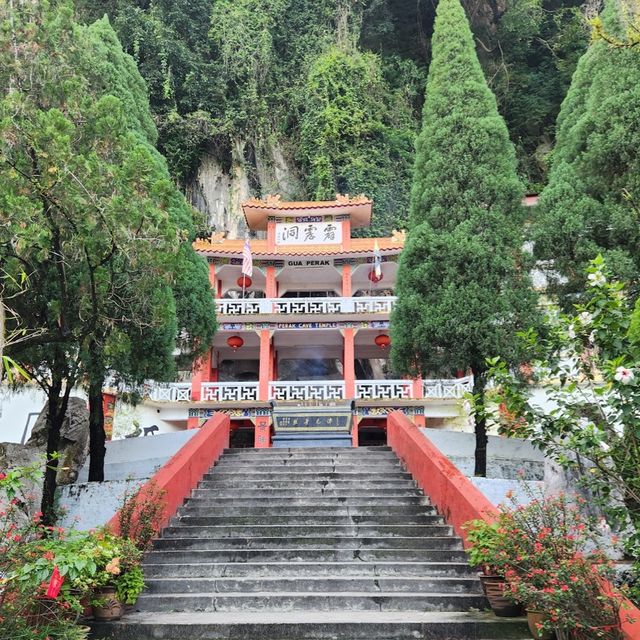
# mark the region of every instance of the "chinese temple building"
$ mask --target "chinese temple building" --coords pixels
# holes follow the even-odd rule
[[[196,250],[208,261],[211,287],[215,290],[219,328],[208,355],[194,366],[190,382],[153,386],[149,399],[163,419],[194,429],[217,410],[228,414],[237,432],[245,434],[245,445],[256,447],[310,445],[352,446],[383,441],[387,413],[400,408],[421,426],[465,428],[466,418],[460,398],[473,387],[471,378],[417,380],[392,379],[388,361],[390,347],[389,320],[395,300],[393,293],[398,261],[404,242],[404,233],[394,232],[391,237],[369,238],[352,237],[352,230],[369,226],[373,202],[365,197],[338,196],[335,201],[309,202],[284,202],[278,196],[244,202],[243,209],[248,228],[263,239],[250,239],[251,276],[246,275],[248,252],[243,239],[226,239],[221,233],[195,243]]]

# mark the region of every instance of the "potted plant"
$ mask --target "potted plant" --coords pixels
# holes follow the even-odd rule
[[[119,619],[125,611],[125,605],[134,605],[145,585],[140,563],[142,553],[131,539],[113,535],[105,530],[95,534],[95,556],[98,568],[92,601],[94,618],[101,620],[112,620]]]
[[[504,542],[502,533],[497,522],[477,519],[464,524],[467,534],[467,541],[470,545],[468,552],[470,564],[479,569],[479,576],[484,593],[495,615],[501,617],[513,617],[522,615],[523,611],[520,605],[509,600],[504,594],[506,582],[501,566],[504,559],[501,552]]]

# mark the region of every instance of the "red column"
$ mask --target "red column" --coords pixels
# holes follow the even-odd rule
[[[342,297],[352,297],[351,265],[343,265],[342,270]]]
[[[275,250],[276,244],[276,222],[272,220],[267,222],[267,251],[272,252]]]
[[[191,401],[199,401],[201,398],[201,383],[210,381],[211,365],[211,359],[212,353],[210,348],[205,355],[194,363],[192,371],[191,386]]]
[[[349,251],[351,242],[351,224],[350,220],[345,220],[341,222],[342,226],[342,248]]]
[[[256,417],[255,423],[254,448],[269,448],[271,445],[271,418],[264,416]]]
[[[352,420],[353,420],[351,433],[352,437],[352,447],[359,447],[359,436],[358,438],[359,419],[357,416],[353,416]]]
[[[421,399],[424,397],[423,388],[423,383],[422,378],[417,378],[412,381],[412,394],[414,399]],[[418,427],[422,427],[426,426],[426,419],[423,413],[422,415],[414,415],[414,422]]]
[[[210,262],[208,265],[209,269],[209,280],[210,286],[217,294],[217,286],[216,277],[215,264]]]
[[[343,367],[345,386],[346,399],[355,399],[355,353],[354,342],[355,332],[353,328],[346,328],[343,333],[344,342],[343,357]]]
[[[266,269],[266,277],[265,298],[274,298],[278,297],[277,291],[276,272],[276,268],[273,266],[267,266]]]
[[[260,331],[260,344],[259,367],[259,401],[269,401],[269,389],[270,375],[272,370],[271,351],[271,332],[265,328]]]

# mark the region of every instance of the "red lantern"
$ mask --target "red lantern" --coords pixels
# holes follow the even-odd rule
[[[369,280],[373,282],[373,283],[377,283],[381,281],[383,279],[383,275],[381,272],[380,276],[376,276],[375,270],[371,270],[368,275]]]
[[[251,287],[252,283],[252,279],[245,275],[244,275],[237,279],[237,286],[240,288],[245,289]]]
[[[227,344],[232,348],[234,352],[238,349],[242,347],[244,343],[244,340],[239,336],[232,336],[227,339]]]
[[[374,341],[377,346],[384,350],[385,349],[389,346],[391,341],[390,340],[389,336],[385,334],[382,334],[375,337]]]

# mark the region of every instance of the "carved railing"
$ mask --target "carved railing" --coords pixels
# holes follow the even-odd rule
[[[405,399],[411,399],[413,396],[413,384],[411,380],[371,380],[367,381],[356,381],[356,398],[365,400],[372,399],[386,400]]]
[[[345,381],[337,381],[275,381],[269,383],[269,400],[280,401],[340,401],[346,399]],[[205,402],[226,403],[259,401],[259,382],[204,382],[201,386],[201,401]],[[360,400],[403,400],[416,399],[412,380],[358,380],[355,384],[355,397]],[[456,379],[434,379],[422,381],[423,397],[433,399],[458,399],[473,390],[473,376]],[[191,402],[191,383],[151,384],[149,395],[151,400],[162,402]]]
[[[425,398],[435,398],[440,399],[455,398],[462,398],[464,394],[472,392],[473,388],[473,376],[466,376],[468,377],[453,379],[439,379],[423,380],[423,394]]]
[[[379,296],[375,297],[354,297],[284,298],[242,299],[216,299],[216,307],[218,315],[245,315],[268,314],[295,315],[324,315],[361,313],[366,314],[390,314],[397,297],[387,296]]]
[[[151,400],[162,402],[183,402],[191,400],[191,383],[179,383],[163,384],[157,383],[152,386],[149,395]]]
[[[233,402],[258,401],[258,382],[206,382],[201,384],[201,401],[210,402]]]
[[[270,383],[269,388],[270,399],[277,401],[333,401],[345,399],[345,385],[344,381],[300,381],[290,382],[279,381]]]

